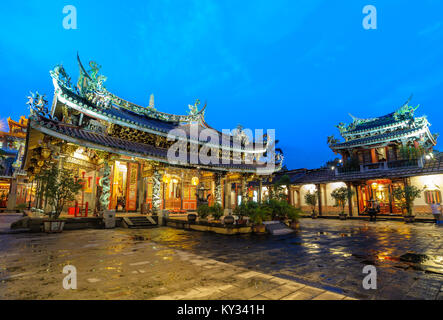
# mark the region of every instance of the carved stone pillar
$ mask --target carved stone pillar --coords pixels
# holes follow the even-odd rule
[[[102,212],[106,211],[109,207],[109,202],[111,186],[110,178],[111,174],[111,167],[108,159],[104,159],[103,177],[101,178],[102,192],[100,198],[100,208]]]
[[[241,181],[241,187],[242,203],[246,201],[247,201],[248,197],[247,188],[247,178],[246,176],[242,176]]]
[[[152,205],[152,210],[154,215],[158,215],[159,212],[161,208],[161,197],[160,193],[161,189],[161,179],[162,175],[158,168],[154,168],[153,175],[152,180],[153,178],[153,184]]]
[[[215,173],[214,177],[215,179],[215,202],[221,205],[222,207],[222,183],[221,185],[222,174],[218,173]]]
[[[259,186],[258,199],[258,203],[262,203],[262,178],[260,178],[259,181]]]

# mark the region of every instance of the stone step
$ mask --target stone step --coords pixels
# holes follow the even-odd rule
[[[289,234],[294,232],[295,231],[287,226],[287,225],[280,221],[267,221],[265,222],[264,222],[266,229],[271,235],[284,235]]]
[[[149,228],[156,227],[157,223],[150,217],[144,216],[142,217],[124,217],[123,220],[124,224],[129,228]]]

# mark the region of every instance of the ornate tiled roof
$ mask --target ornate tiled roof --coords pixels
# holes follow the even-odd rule
[[[58,66],[50,72],[54,83],[56,96],[58,102],[93,118],[135,129],[165,136],[174,129],[182,129],[186,134],[188,139],[193,139],[189,129],[191,123],[198,124],[199,132],[207,127],[211,129],[219,136],[220,144],[222,140],[228,142],[230,149],[234,147],[234,136],[225,134],[209,126],[204,119],[204,114],[206,105],[200,110],[198,110],[199,100],[193,105],[189,105],[190,110],[188,115],[179,115],[169,114],[157,111],[153,105],[146,107],[139,106],[122,99],[109,92],[103,87],[101,75],[95,75],[95,78],[90,76],[84,69],[79,61],[81,73],[77,87],[75,87],[71,84],[70,79],[62,66]],[[266,146],[258,146],[255,142],[251,142],[251,146],[258,152],[265,152]],[[247,148],[244,146],[239,146],[235,145],[235,148],[239,150]],[[57,115],[61,118],[60,111]],[[56,110],[52,110],[53,115]]]
[[[168,149],[154,146],[147,144],[135,142],[95,132],[76,126],[62,123],[41,117],[37,119],[31,119],[30,128],[41,132],[45,134],[59,138],[72,143],[95,149],[152,160],[164,162],[174,165],[175,164],[168,161]],[[209,167],[216,170],[230,171],[234,171],[238,170],[250,172],[256,172],[258,168],[266,168],[265,164],[261,163],[245,164],[246,163],[238,164],[233,163],[225,164],[210,164]],[[186,162],[182,163],[176,163],[176,165],[186,165],[206,167],[205,163],[190,163],[191,156],[189,153]],[[199,157],[194,158],[199,159]]]
[[[404,129],[386,133],[385,134],[375,135],[358,139],[348,141],[331,145],[331,149],[337,149],[353,147],[365,145],[368,145],[380,143],[388,141],[397,140],[408,137],[415,136],[423,131],[424,127],[417,127],[419,128]]]
[[[413,140],[419,142],[424,148],[430,148],[436,144],[436,136],[432,135],[429,130],[430,125],[425,116],[419,117],[414,117],[414,112],[419,107],[412,107],[408,105],[409,99],[405,104],[396,111],[380,117],[375,118],[363,119],[357,118],[351,115],[353,122],[348,125],[344,123],[340,123],[337,127],[339,128],[341,134],[345,141],[341,142],[332,136],[328,137],[328,142],[331,149],[335,151],[339,149],[344,149],[384,143],[388,144],[392,142],[404,142],[408,140]]]

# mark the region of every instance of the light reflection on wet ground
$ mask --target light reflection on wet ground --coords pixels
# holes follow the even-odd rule
[[[95,288],[94,294],[100,298],[147,298],[160,294],[165,287],[172,288],[180,282],[183,286],[188,282],[194,284],[203,281],[204,277],[185,264],[183,256],[178,257],[176,250],[187,252],[232,265],[304,283],[358,298],[373,299],[443,299],[443,228],[422,224],[408,225],[396,222],[379,222],[375,224],[359,221],[318,220],[302,219],[300,230],[295,234],[287,236],[249,235],[230,236],[168,228],[137,230],[124,229],[67,231],[57,235],[35,234],[20,234],[0,235],[0,278],[7,279],[0,282],[0,299],[7,291],[7,297],[16,297],[45,299],[53,297],[53,291],[49,290],[49,286],[59,286],[62,266],[73,263],[84,273],[89,285],[94,284]],[[378,274],[378,290],[366,290],[362,289],[363,267],[368,264],[376,265]],[[15,276],[33,279],[31,283],[21,282]],[[139,278],[132,278],[143,273],[147,283],[141,283]],[[61,298],[74,298],[67,294]]]
[[[129,231],[136,235],[174,248],[188,250],[206,257],[274,275],[288,278],[309,284],[319,284],[327,289],[361,298],[384,298],[388,299],[409,298],[436,299],[443,288],[443,228],[428,224],[407,225],[399,222],[379,222],[375,224],[361,221],[308,220],[304,219],[301,224],[301,229],[295,234],[281,237],[248,235],[230,236],[170,229]],[[364,290],[361,284],[364,276],[362,270],[365,265],[373,265],[377,267],[378,275],[378,289],[372,291]],[[413,258],[418,254],[426,257],[419,261]]]

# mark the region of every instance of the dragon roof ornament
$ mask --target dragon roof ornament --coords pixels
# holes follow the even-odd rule
[[[202,109],[198,110],[199,100],[192,106],[190,104],[190,112],[186,115],[178,115],[160,112],[155,109],[153,95],[151,95],[149,105],[145,107],[140,106],[123,99],[110,92],[105,88],[104,83],[107,79],[107,77],[99,73],[101,66],[92,60],[89,64],[90,70],[87,71],[83,65],[77,53],[77,59],[79,67],[79,75],[77,85],[73,86],[70,78],[62,65],[57,65],[50,73],[51,77],[56,81],[58,85],[86,99],[100,108],[106,108],[117,107],[128,110],[141,115],[160,120],[171,122],[187,123],[195,121],[203,121],[206,104]]]
[[[383,118],[391,117],[397,121],[405,120],[414,118],[414,111],[420,106],[413,107],[408,104],[412,98],[412,94],[405,103],[399,108],[394,112],[382,117],[372,118],[368,118],[364,119],[355,117],[350,112],[349,115],[353,121],[349,124],[341,122],[336,126],[339,130],[341,134],[346,133],[355,129],[360,125],[372,122],[379,120]]]

